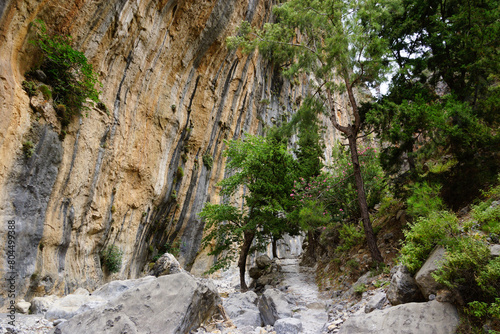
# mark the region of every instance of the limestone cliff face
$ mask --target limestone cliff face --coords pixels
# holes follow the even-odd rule
[[[7,0],[0,3],[0,243],[0,279],[10,271],[5,254],[7,221],[14,220],[16,228],[16,289],[18,297],[30,298],[35,295],[69,292],[80,286],[92,289],[109,279],[138,277],[157,248],[175,242],[179,245],[181,263],[189,269],[195,262],[203,230],[203,223],[197,215],[207,200],[217,201],[216,183],[224,176],[224,139],[239,138],[243,132],[259,133],[264,125],[288,119],[308,86],[307,79],[295,86],[281,79],[272,66],[256,53],[246,56],[226,48],[224,42],[244,18],[259,26],[270,18],[272,0]],[[74,118],[63,135],[50,103],[36,98],[30,99],[21,86],[26,71],[35,65],[36,57],[30,39],[29,23],[37,18],[43,19],[51,30],[72,34],[76,48],[84,52],[103,82],[101,99],[110,112],[93,107],[86,115]],[[111,275],[103,273],[99,252],[114,244],[124,253],[121,272]],[[23,154],[22,145],[29,140],[34,143],[34,151],[30,158]],[[336,135],[329,126],[326,139],[331,143]],[[211,168],[202,162],[207,160],[214,160]],[[4,294],[0,299],[0,307],[7,301]]]

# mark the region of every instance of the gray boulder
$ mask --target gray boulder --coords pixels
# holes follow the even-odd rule
[[[267,289],[263,294],[259,302],[259,308],[264,324],[273,326],[277,319],[288,318],[292,316],[291,306],[288,301],[284,293],[276,289]]]
[[[433,250],[424,264],[420,269],[415,276],[415,280],[421,291],[424,296],[427,300],[429,295],[438,293],[436,292],[444,287],[434,279],[431,274],[437,270],[440,266],[443,260],[444,260],[445,250],[443,247],[439,246]]]
[[[106,300],[100,297],[81,294],[70,294],[66,296],[56,300],[49,308],[45,314],[45,319],[52,321],[59,319],[69,319],[73,317],[78,314],[82,313],[88,310],[105,304]]]
[[[411,275],[407,267],[402,265],[396,267],[395,272],[392,277],[389,287],[387,291],[387,298],[392,305],[396,305],[403,304],[411,302],[418,302],[424,300],[419,288],[415,280]]]
[[[388,334],[414,333],[425,334],[454,334],[459,324],[459,318],[457,310],[452,304],[432,301],[424,303],[409,303],[396,306],[382,310],[350,317],[341,327],[338,334],[377,334],[381,333]]]
[[[263,269],[267,268],[270,264],[271,265],[272,260],[266,255],[262,255],[258,257],[257,257],[255,261],[258,268]]]
[[[386,292],[380,291],[375,294],[370,299],[365,307],[365,313],[369,313],[377,309],[382,309],[384,305],[387,300],[386,296]]]
[[[265,271],[264,269],[261,269],[257,267],[251,267],[249,270],[249,276],[254,279],[257,279],[263,275]]]
[[[258,301],[258,297],[256,293],[252,291],[250,291],[243,293],[236,293],[231,295],[223,301],[224,310],[225,308],[227,314],[234,324],[239,328],[244,326],[248,326],[257,327],[262,325],[262,321],[259,310],[257,305]]]
[[[41,297],[36,297],[31,300],[30,313],[33,314],[45,314],[53,303],[59,298],[55,295],[51,295],[47,296]]]
[[[76,289],[72,294],[75,295],[82,295],[89,296],[90,294],[90,293],[87,289],[81,288]]]
[[[129,280],[119,280],[113,281],[104,285],[92,293],[92,296],[100,297],[107,300],[110,300],[117,297],[126,291],[130,289],[155,280],[156,278],[153,276],[147,276],[139,279]]]
[[[27,302],[23,299],[22,299],[16,303],[15,308],[18,312],[24,314],[28,314],[31,306],[31,303]]]
[[[491,257],[496,257],[500,256],[500,245],[498,244],[494,244],[490,246],[490,253]]]
[[[160,276],[174,274],[182,272],[183,270],[179,263],[173,255],[169,253],[165,253],[156,261],[152,269],[149,274],[158,277]]]
[[[211,281],[196,279],[187,273],[183,272],[176,274],[162,276],[156,279],[126,291],[116,298],[97,308],[76,316],[56,327],[55,334],[75,334],[100,333],[111,334],[126,333],[130,334],[139,333],[159,334],[168,333],[187,333],[199,327],[201,323],[219,313],[221,306],[221,300],[214,285]]]
[[[278,285],[283,279],[283,273],[281,272],[281,268],[274,260],[270,260],[267,255],[263,255],[258,257],[256,261],[259,266],[250,268],[250,276],[254,279],[251,284],[250,287],[254,289],[255,291],[260,292],[264,290],[269,287],[274,287]]]
[[[276,334],[299,334],[302,329],[302,324],[300,320],[295,318],[282,318],[284,319],[279,319],[275,322],[274,327]]]

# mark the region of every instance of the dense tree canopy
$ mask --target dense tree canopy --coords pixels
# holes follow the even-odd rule
[[[284,74],[291,77],[303,73],[312,74],[318,83],[311,92],[310,98],[317,100],[317,105],[328,110],[333,125],[346,136],[349,144],[361,216],[367,241],[373,260],[383,262],[382,257],[378,249],[368,213],[368,209],[358,156],[357,140],[360,133],[362,120],[359,110],[359,91],[369,86],[378,85],[383,79],[389,63],[386,57],[388,49],[384,39],[379,38],[381,17],[387,14],[388,7],[383,4],[368,0],[345,1],[323,0],[291,0],[275,7],[276,23],[266,23],[262,29],[255,29],[245,22],[241,25],[240,34],[228,40],[230,47],[241,47],[245,52],[257,48],[284,68]],[[336,95],[346,93],[350,106],[351,122],[342,125],[336,116],[340,107],[336,104]]]
[[[443,184],[443,194],[448,203],[456,207],[478,195],[478,189],[498,172],[499,161],[497,156],[500,139],[498,131],[500,100],[500,40],[498,36],[500,29],[500,2],[495,0],[481,1],[431,1],[402,0],[390,2],[392,15],[378,17],[381,28],[379,38],[386,40],[393,56],[395,71],[389,92],[369,113],[367,117],[369,123],[374,126],[380,139],[391,144],[384,151],[383,165],[391,175],[401,175],[401,168],[406,158],[410,169],[402,183],[423,178]]]
[[[225,154],[228,158],[226,170],[230,175],[219,183],[224,200],[223,204],[213,204],[207,203],[200,215],[206,219],[208,233],[203,241],[206,246],[213,246],[210,254],[218,256],[217,263],[211,270],[216,270],[226,266],[239,255],[238,265],[240,269],[241,290],[247,290],[244,278],[247,255],[253,242],[258,246],[265,246],[271,239],[278,239],[286,232],[292,234],[298,232],[298,228],[293,226],[286,218],[285,212],[289,211],[290,197],[297,168],[297,164],[287,149],[286,145],[274,136],[261,137],[248,135],[245,139],[229,141]],[[229,196],[241,195],[244,203],[243,207],[233,205],[229,203]],[[236,250],[235,245],[240,244],[240,248]]]

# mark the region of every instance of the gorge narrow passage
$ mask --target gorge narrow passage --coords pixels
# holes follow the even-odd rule
[[[328,298],[320,293],[315,282],[315,273],[313,269],[314,268],[299,266],[299,258],[289,258],[285,259],[277,260],[282,269],[284,276],[284,281],[280,284],[284,287],[287,287],[285,291],[296,306],[293,310],[295,317],[301,320],[302,324],[302,333],[307,334],[314,334],[323,333],[323,330],[328,320],[328,315],[326,309],[326,299]]]

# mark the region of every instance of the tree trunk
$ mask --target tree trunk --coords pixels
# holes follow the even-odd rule
[[[308,258],[307,263],[309,263],[314,264],[316,260],[316,242],[315,231],[311,230],[307,230],[307,237],[308,243],[306,251],[306,257]]]
[[[277,258],[278,257],[277,254],[277,239],[273,237],[272,240],[272,252],[273,258]]]
[[[254,236],[254,232],[252,231],[245,231],[244,234],[244,241],[242,245],[240,250],[240,254],[238,262],[238,265],[240,273],[240,282],[241,292],[246,292],[248,289],[245,280],[246,261]]]
[[[355,180],[360,211],[361,216],[369,250],[371,254],[372,260],[379,263],[383,263],[383,259],[381,254],[378,248],[369,215],[368,208],[360,166],[358,156],[356,138],[356,133],[348,136],[348,140],[349,146],[351,153],[351,158],[353,165]]]

